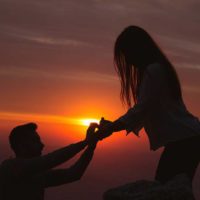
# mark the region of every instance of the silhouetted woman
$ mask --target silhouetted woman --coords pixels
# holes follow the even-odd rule
[[[114,51],[114,58],[116,69],[121,81],[121,100],[129,106],[128,112],[113,122],[102,119],[101,122],[100,132],[102,133],[101,137],[104,138],[117,131],[126,130],[127,134],[132,131],[137,135],[140,130],[144,127],[150,141],[150,146],[153,151],[163,146],[165,147],[160,159],[155,178],[161,182],[164,183],[178,174],[186,173],[192,182],[200,157],[200,123],[198,118],[189,113],[184,104],[179,80],[173,66],[147,32],[141,28],[136,26],[129,26],[119,35],[116,41]],[[133,102],[135,103],[132,108]]]

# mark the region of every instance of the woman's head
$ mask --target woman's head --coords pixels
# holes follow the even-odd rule
[[[123,102],[126,102],[128,106],[131,106],[133,100],[137,103],[138,89],[142,79],[143,73],[146,67],[147,66],[152,63],[159,63],[169,69],[170,76],[174,77],[172,82],[174,82],[180,90],[180,85],[175,71],[173,67],[169,61],[149,34],[143,29],[137,26],[129,26],[122,31],[118,37],[115,43],[114,52],[114,56],[115,66],[121,80],[121,95]]]
[[[143,29],[139,27],[135,26],[130,26],[126,28],[122,31],[122,32],[118,37],[115,44],[115,51],[114,49],[115,56],[115,60],[117,61],[119,57],[123,57],[124,61],[129,65],[132,65],[137,68],[142,68],[151,63],[156,61],[161,58],[160,57],[160,52],[158,47],[156,44],[147,32]]]

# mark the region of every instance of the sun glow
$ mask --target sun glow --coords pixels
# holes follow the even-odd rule
[[[85,119],[80,119],[80,125],[87,126],[89,126],[91,122],[92,123],[99,123],[99,120],[92,118],[89,118]]]
[[[98,123],[99,125],[99,119],[93,118],[68,118],[70,117],[52,115],[32,114],[14,113],[0,112],[0,120],[9,120],[9,121],[13,120],[15,121],[19,119],[19,123],[27,123],[27,121],[39,122],[42,123],[42,122],[47,123],[53,123],[67,125],[89,126],[91,122],[92,123]]]

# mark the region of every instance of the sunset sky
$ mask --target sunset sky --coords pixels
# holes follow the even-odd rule
[[[0,89],[1,93],[0,104],[0,160],[6,159],[12,154],[7,143],[7,138],[10,130],[16,125],[32,121],[38,124],[38,131],[46,144],[46,152],[70,143],[84,139],[85,133],[87,127],[82,125],[79,120],[91,118],[99,119],[103,116],[111,120],[116,119],[126,111],[119,99],[120,86],[117,75],[113,66],[113,45],[118,34],[128,25],[139,25],[149,32],[172,62],[177,70],[181,82],[185,102],[189,110],[195,115],[200,117],[200,44],[200,17],[199,13],[200,7],[200,0],[176,0],[172,1],[166,0],[122,0],[47,0],[0,0]],[[93,161],[81,182],[49,190],[47,194],[48,198],[78,200],[78,195],[82,194],[82,199],[89,199],[88,194],[93,199],[100,200],[102,194],[106,189],[138,179],[153,178],[160,151],[156,152],[150,152],[146,136],[143,131],[139,140],[133,134],[125,138],[124,133],[120,133],[100,143]],[[195,188],[200,187],[200,180],[195,178]],[[196,176],[200,177],[199,171]],[[74,193],[79,190],[79,194]]]

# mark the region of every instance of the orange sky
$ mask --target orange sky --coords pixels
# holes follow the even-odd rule
[[[181,81],[185,103],[190,111],[200,118],[200,55],[200,42],[199,9],[200,4],[198,0],[191,1],[187,0],[170,2],[157,0],[152,2],[146,1],[116,1],[112,0],[108,1],[95,0],[61,1],[51,0],[47,1],[35,0],[2,0],[0,4],[0,87],[1,94],[0,103],[0,161],[12,154],[9,148],[7,138],[10,130],[16,125],[32,121],[38,124],[38,130],[46,145],[45,152],[84,139],[86,127],[76,124],[76,120],[87,118],[99,119],[103,117],[113,120],[126,112],[119,99],[120,86],[117,75],[113,66],[113,51],[114,41],[123,28],[131,24],[142,26],[152,35],[175,66]],[[94,197],[98,196],[105,189],[118,184],[122,184],[137,178],[153,177],[160,152],[150,152],[147,138],[143,131],[139,140],[135,135],[124,136],[124,131],[107,139],[99,144],[95,158],[82,183],[78,183],[73,186],[65,186],[60,194],[58,190],[53,190],[48,193],[49,200],[57,195],[74,200],[78,199],[72,193],[77,187],[83,199],[87,197],[84,183],[88,187],[94,187],[94,180],[97,185],[94,189]]]

